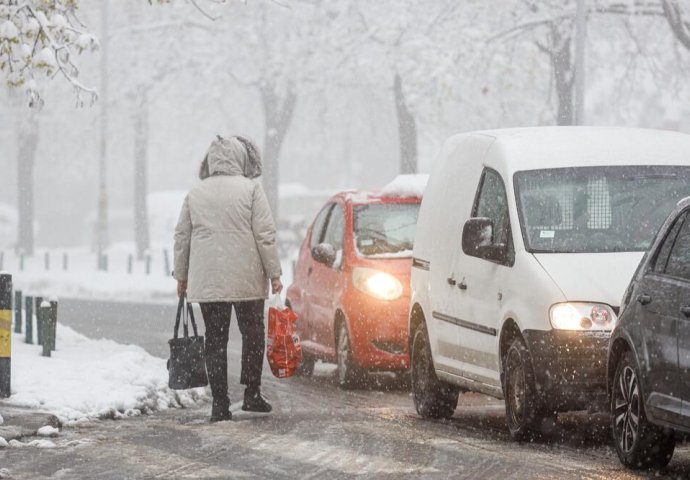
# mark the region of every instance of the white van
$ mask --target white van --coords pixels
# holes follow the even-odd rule
[[[680,198],[690,195],[690,135],[642,129],[580,127],[537,127],[467,133],[448,139],[429,179],[418,218],[411,283],[412,294],[409,320],[413,392],[416,409],[424,417],[451,417],[456,408],[459,390],[473,390],[505,399],[507,421],[512,437],[521,438],[538,427],[542,419],[560,411],[604,408],[606,396],[606,358],[608,342],[625,288],[660,225]]]

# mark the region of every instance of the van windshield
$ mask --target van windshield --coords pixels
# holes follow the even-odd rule
[[[690,195],[690,167],[662,166],[622,166],[618,167],[588,167],[549,169],[517,172],[514,179],[518,209],[523,236],[527,250],[536,253],[584,253],[646,251],[658,229],[679,200]]]
[[[354,227],[357,252],[361,255],[376,258],[397,257],[411,257],[419,208],[419,203],[385,203],[381,204],[366,204],[354,206]]]

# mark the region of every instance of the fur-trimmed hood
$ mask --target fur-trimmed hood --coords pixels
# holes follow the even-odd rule
[[[202,180],[213,175],[240,175],[252,179],[261,175],[261,160],[259,151],[255,144],[248,139],[240,136],[234,136],[226,138],[218,135],[209,148],[200,168],[199,176]]]

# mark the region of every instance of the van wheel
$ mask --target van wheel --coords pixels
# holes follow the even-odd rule
[[[423,418],[437,418],[447,419],[452,417],[457,406],[459,393],[458,389],[438,379],[434,369],[426,325],[422,322],[415,330],[413,338],[412,351],[412,370],[411,379],[414,402],[416,410]]]
[[[503,359],[504,371],[504,392],[506,412],[506,420],[511,438],[518,441],[530,438],[534,433],[538,433],[541,422],[541,403],[537,396],[535,378],[529,353],[522,338],[516,338],[512,343]]]
[[[643,396],[640,390],[638,370],[632,352],[627,352],[618,363],[612,387],[611,406],[612,429],[616,448],[620,461],[628,468],[646,469],[656,467],[662,467],[668,464],[673,454],[675,446],[675,439],[671,430],[661,428],[649,422],[646,417]]]
[[[354,362],[349,335],[345,322],[343,320],[339,326],[336,345],[337,367],[337,374],[339,386],[344,389],[352,389],[361,384],[363,373],[359,367]]]
[[[302,361],[298,367],[296,373],[297,376],[310,377],[313,373],[316,360],[313,356],[303,352],[303,356]]]

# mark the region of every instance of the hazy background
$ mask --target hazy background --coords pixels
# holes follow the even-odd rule
[[[443,141],[453,133],[481,129],[566,123],[558,118],[559,102],[552,53],[564,45],[558,36],[573,34],[574,1],[531,2],[524,0],[461,1],[411,0],[249,1],[204,5],[207,12],[221,17],[213,22],[184,0],[165,5],[150,5],[144,0],[110,0],[108,21],[107,182],[111,239],[134,241],[134,184],[136,143],[144,137],[148,192],[187,190],[195,181],[198,165],[215,134],[247,134],[264,147],[268,129],[261,88],[272,87],[280,99],[294,95],[294,108],[278,155],[280,184],[300,184],[318,192],[380,187],[400,172],[400,140],[393,85],[396,74],[401,78],[405,101],[416,122],[419,172],[428,172]],[[591,125],[626,125],[690,131],[690,56],[661,15],[629,10],[620,14],[593,0],[587,22],[585,123]],[[38,141],[33,174],[35,185],[36,244],[45,248],[92,244],[92,223],[96,215],[101,105],[77,107],[73,87],[59,76],[41,83],[45,105],[38,114]],[[3,179],[0,202],[17,208],[19,130],[28,110],[22,89],[0,89],[0,169]],[[92,33],[101,36],[101,0],[82,0],[79,15]],[[100,88],[99,52],[79,56],[82,83]]]

